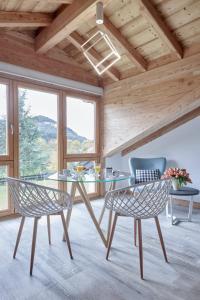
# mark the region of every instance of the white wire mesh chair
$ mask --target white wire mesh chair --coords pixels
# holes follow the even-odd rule
[[[32,275],[36,242],[37,231],[37,227],[39,218],[43,216],[47,216],[48,233],[49,243],[51,243],[50,228],[50,215],[60,214],[61,218],[69,252],[71,259],[73,259],[70,242],[67,229],[65,220],[63,210],[70,209],[72,205],[72,201],[71,197],[68,193],[55,189],[43,186],[22,180],[14,178],[8,177],[7,179],[10,195],[12,200],[13,200],[16,211],[22,215],[22,217],[18,233],[15,247],[13,255],[13,258],[15,258],[20,240],[26,216],[34,218],[34,225],[33,230],[32,245],[30,267],[30,275]]]
[[[165,260],[167,263],[168,261],[163,238],[159,222],[158,216],[164,209],[168,200],[169,195],[169,191],[171,187],[171,180],[160,180],[157,181],[139,184],[125,188],[115,190],[107,193],[105,199],[106,208],[107,208],[115,212],[115,215],[112,227],[111,233],[110,233],[106,259],[108,259],[113,238],[117,220],[118,216],[122,216],[133,217],[136,225],[134,230],[135,244],[136,246],[137,230],[137,224],[138,226],[139,254],[140,262],[140,275],[143,280],[143,259],[142,238],[142,234],[141,219],[154,218],[156,225]]]

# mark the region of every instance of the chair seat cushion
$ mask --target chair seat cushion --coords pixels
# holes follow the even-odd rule
[[[149,169],[150,170],[146,169],[136,169],[136,183],[141,183],[146,182],[155,181],[160,179],[160,173],[159,169],[151,169],[153,170]]]

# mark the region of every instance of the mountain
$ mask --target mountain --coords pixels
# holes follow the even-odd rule
[[[47,141],[51,140],[52,139],[56,139],[57,133],[56,122],[52,119],[45,116],[39,115],[34,117],[33,118],[38,129],[43,139],[44,139]],[[69,140],[77,140],[81,142],[82,144],[82,142],[87,140],[88,139],[84,137],[79,135],[73,130],[72,129],[67,127],[67,130],[66,135],[67,135]]]

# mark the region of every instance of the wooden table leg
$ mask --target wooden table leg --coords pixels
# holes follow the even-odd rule
[[[67,230],[68,230],[71,217],[72,209],[72,207],[67,210],[66,221]],[[75,182],[72,182],[71,192],[71,196],[73,203],[74,201],[76,190],[76,186]],[[63,234],[63,241],[66,241],[65,234]]]
[[[102,231],[94,214],[93,209],[92,207],[88,196],[84,185],[83,182],[76,182],[76,187],[78,190],[84,202],[89,213],[96,228],[105,246],[107,246],[107,242]]]
[[[106,207],[105,206],[105,201],[100,215],[98,223],[99,223],[99,227],[100,226],[105,212]],[[113,182],[111,182],[109,186],[108,191],[110,191],[114,189],[113,186],[115,186]]]
[[[110,210],[109,215],[108,223],[107,238],[107,246],[108,248],[109,238],[111,233],[112,223],[112,218],[113,214],[112,210]],[[116,184],[115,180],[114,182],[111,182],[109,189],[109,191],[111,191],[115,189]]]

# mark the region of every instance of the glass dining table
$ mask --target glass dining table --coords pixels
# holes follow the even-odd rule
[[[94,224],[98,233],[100,236],[106,248],[107,247],[112,223],[112,211],[109,212],[108,225],[107,235],[106,238],[100,226],[105,209],[105,203],[98,221],[96,217],[90,201],[90,199],[86,186],[89,183],[99,183],[104,184],[109,183],[108,191],[115,189],[117,182],[125,181],[130,179],[131,175],[126,172],[120,172],[118,171],[113,174],[107,175],[105,171],[100,172],[100,174],[94,174],[96,173],[91,174],[87,173],[80,174],[76,173],[70,174],[70,171],[66,170],[64,173],[60,172],[54,174],[49,176],[48,179],[54,180],[65,183],[71,183],[71,196],[74,202],[76,191],[78,191],[80,195],[82,200],[85,205]],[[73,209],[69,209],[66,217],[66,221],[67,227],[69,226],[72,210]]]

